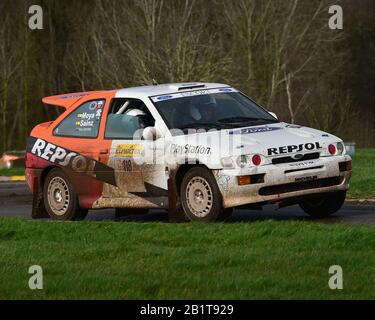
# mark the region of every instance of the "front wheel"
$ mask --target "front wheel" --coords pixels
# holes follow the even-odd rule
[[[86,217],[88,210],[86,209],[82,209],[79,205],[78,198],[73,186],[65,174],[61,169],[55,168],[49,172],[44,183],[43,190],[43,195],[45,207],[50,217],[55,220],[66,220],[64,221],[82,220]]]
[[[194,167],[185,174],[180,189],[181,202],[184,213],[191,221],[211,222],[226,219],[230,211],[223,208],[222,203],[222,197],[214,177],[210,171],[203,167]]]
[[[316,197],[304,200],[299,203],[300,207],[308,214],[315,218],[323,218],[328,216],[336,212],[341,208],[344,203],[346,196],[346,191],[338,191],[340,192],[333,193],[328,195]]]

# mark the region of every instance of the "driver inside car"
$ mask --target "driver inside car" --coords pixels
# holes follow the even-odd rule
[[[131,109],[127,111],[126,111],[125,115],[138,117],[139,123],[139,128],[142,129],[143,129],[149,126],[154,126],[154,122],[152,116],[144,111],[140,109]]]
[[[208,103],[204,103],[199,105],[198,107],[201,117],[200,121],[203,122],[209,122],[213,120],[215,118],[216,114],[216,109],[215,111],[216,106],[214,103],[210,102]]]

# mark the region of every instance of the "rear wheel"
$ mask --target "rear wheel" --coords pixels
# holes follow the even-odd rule
[[[189,219],[193,221],[210,222],[227,218],[231,213],[231,209],[224,209],[222,205],[222,197],[214,177],[210,171],[203,167],[194,167],[187,172],[184,177],[180,189],[181,203],[185,214]]]
[[[346,196],[346,191],[342,191],[334,193],[328,195],[316,197],[304,200],[299,203],[300,207],[308,214],[315,218],[323,218],[335,213],[341,208],[345,200]]]
[[[50,217],[55,220],[66,220],[64,221],[82,220],[86,217],[88,210],[86,209],[82,209],[79,205],[78,198],[73,186],[61,169],[57,168],[51,170],[48,174],[44,183],[43,190],[43,196],[45,207]]]

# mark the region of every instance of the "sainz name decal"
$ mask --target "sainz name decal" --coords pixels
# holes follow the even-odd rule
[[[29,137],[27,144],[27,152],[33,154],[38,157],[45,160],[68,169],[78,173],[88,175],[96,179],[116,186],[115,176],[113,168],[109,167],[104,164],[93,159],[56,145],[39,138]]]
[[[269,156],[274,155],[286,154],[289,153],[313,150],[318,150],[322,149],[322,147],[319,142],[314,142],[316,143],[309,143],[296,145],[292,145],[284,146],[273,148],[269,148],[267,149],[268,153]]]

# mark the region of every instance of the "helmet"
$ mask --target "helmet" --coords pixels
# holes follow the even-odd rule
[[[148,114],[144,111],[140,109],[136,108],[134,109],[132,109],[125,112],[125,115],[135,117],[137,117],[139,121],[139,125],[142,127],[153,126],[154,124],[154,122],[152,116]]]
[[[133,109],[126,111],[125,115],[134,116],[146,116],[146,113],[143,111],[139,109]]]
[[[208,111],[215,112],[216,108],[216,100],[214,96],[212,95],[204,95],[200,96],[196,96],[190,108],[190,116],[194,119],[198,121],[202,119],[203,118],[203,114],[206,110]]]

